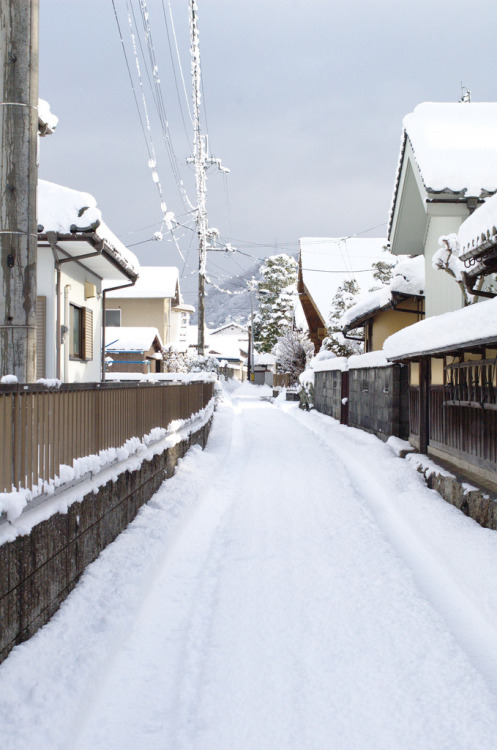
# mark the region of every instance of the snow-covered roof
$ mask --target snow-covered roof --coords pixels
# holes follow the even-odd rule
[[[229,334],[230,329],[233,328],[238,329],[240,335],[241,334],[247,336],[247,327],[233,321],[231,321],[215,329],[210,329],[210,336],[214,336],[220,334]]]
[[[380,289],[359,296],[358,301],[345,312],[341,319],[341,327],[349,329],[355,324],[376,312],[395,306],[395,295],[424,296],[424,281],[425,273],[424,256],[420,255],[412,258],[407,257],[401,258],[393,271],[393,276],[389,283]]]
[[[277,360],[276,356],[269,353],[254,353],[254,366],[272,366],[276,364]]]
[[[92,238],[97,241],[102,239],[110,263],[99,257],[85,259],[85,263],[103,278],[113,279],[120,278],[121,274],[116,275],[115,264],[134,278],[139,270],[139,262],[134,253],[123,244],[102,220],[102,216],[95,199],[91,194],[71,189],[43,180],[39,180],[37,205],[38,217],[38,234],[44,236],[49,232],[56,232],[60,237],[59,245],[69,255],[82,255],[82,250],[71,243]]]
[[[467,306],[462,309],[425,319],[399,331],[385,340],[383,350],[387,358],[392,360],[413,358],[417,356],[451,351],[471,345],[479,345],[492,344],[497,341],[497,298]]]
[[[58,121],[58,117],[51,112],[49,103],[42,99],[38,99],[38,134],[41,136],[45,136],[53,133],[57,127]]]
[[[163,344],[157,328],[151,327],[105,327],[105,337],[106,343],[105,348],[106,352],[147,352],[153,345],[156,338],[162,349]]]
[[[134,286],[108,293],[108,298],[169,298],[174,299],[178,297],[179,293],[179,272],[177,267],[169,266],[145,266],[141,265],[139,271],[139,276]]]
[[[438,103],[426,102],[417,106],[414,111],[405,117],[403,123],[405,132],[412,146],[424,185],[429,191],[436,192],[442,191],[463,192],[466,196],[480,196],[483,191],[493,192],[497,190],[497,103],[472,102],[468,103]]]
[[[227,359],[242,359],[244,355],[241,354],[242,351],[247,352],[248,348],[248,334],[245,338],[237,333],[232,335],[227,334],[216,336],[214,340],[210,336],[206,338],[206,344],[205,351],[209,354]]]
[[[302,273],[302,280],[308,294],[318,311],[324,324],[328,321],[330,306],[338,287],[346,280],[355,278],[363,291],[374,285],[372,263],[379,260],[385,260],[387,256],[382,248],[386,245],[386,238],[301,238],[300,243],[300,254]]]
[[[174,306],[172,309],[175,312],[186,312],[192,315],[195,311],[195,307],[191,305],[183,303]]]
[[[418,256],[401,258],[396,266],[393,270],[392,278],[388,285],[392,293],[413,296],[423,296],[425,285],[425,260],[423,254]]]
[[[477,248],[488,240],[497,242],[497,194],[486,200],[483,205],[478,208],[463,222],[458,231],[460,250],[461,255]]]

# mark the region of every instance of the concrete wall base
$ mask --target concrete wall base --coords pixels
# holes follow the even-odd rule
[[[58,513],[34,527],[29,535],[19,536],[14,541],[0,545],[0,664],[14,646],[28,639],[55,614],[60,605],[74,587],[87,566],[97,558],[101,551],[119,535],[135,517],[140,507],[148,501],[159,488],[164,480],[171,477],[179,460],[192,445],[199,444],[205,448],[210,428],[209,422],[185,440],[148,461],[144,461],[138,470],[124,472],[101,488],[97,494],[90,493],[80,502],[73,503],[66,514]]]

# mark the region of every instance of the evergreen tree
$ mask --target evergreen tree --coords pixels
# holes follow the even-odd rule
[[[254,343],[257,350],[262,353],[270,353],[283,332],[292,327],[293,323],[297,276],[297,262],[291,257],[284,254],[268,257],[259,270],[262,278],[259,284],[259,309],[254,318]]]
[[[394,269],[396,265],[396,261],[388,261],[380,260],[373,263],[371,267],[375,269],[373,275],[374,279],[379,283],[373,286],[369,291],[374,291],[388,284],[392,278]]]
[[[333,352],[338,356],[343,356],[347,357],[356,354],[362,353],[363,349],[363,345],[361,342],[345,339],[342,333],[341,319],[346,310],[350,308],[355,302],[355,298],[360,291],[358,283],[355,279],[347,279],[338,288],[332,301],[330,309],[328,336],[323,342],[322,347]],[[357,329],[353,335],[361,336],[364,329]]]

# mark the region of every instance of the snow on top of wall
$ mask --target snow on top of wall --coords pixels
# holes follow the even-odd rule
[[[341,326],[346,327],[374,312],[388,307],[392,302],[392,293],[420,296],[424,294],[425,271],[424,256],[420,255],[412,258],[400,256],[401,258],[394,269],[391,281],[381,289],[359,296],[358,301],[345,312],[341,319]]]
[[[324,322],[328,322],[330,306],[337,289],[345,281],[355,277],[362,291],[374,286],[373,270],[370,265],[377,260],[386,260],[386,254],[382,249],[386,243],[386,238],[300,238],[300,252],[303,282],[309,294],[317,308]]]
[[[319,372],[332,371],[339,370],[344,371],[348,369],[348,361],[346,357],[335,357],[327,359],[321,359],[317,361],[314,359],[312,362],[312,368],[315,372]]]
[[[391,363],[388,362],[383,351],[374,351],[349,357],[348,362],[348,369],[361,369],[383,367],[389,366]]]
[[[488,342],[497,341],[497,298],[467,306],[462,309],[425,319],[399,331],[385,340],[383,350],[387,359],[393,359],[450,350],[463,347],[474,342]]]
[[[161,347],[163,346],[161,338],[157,328],[151,327],[106,327],[105,332],[106,343],[105,350],[110,353],[121,351],[127,351],[146,352],[151,348],[156,337],[157,337],[160,343]]]
[[[200,371],[201,372],[178,373],[155,373],[145,374],[138,372],[107,372],[104,380],[117,382],[132,381],[138,381],[144,383],[178,382],[185,384],[196,382],[217,382],[217,377],[215,373]]]
[[[461,254],[478,247],[484,241],[491,238],[497,234],[497,194],[486,200],[483,205],[478,208],[461,224],[458,234]]]
[[[179,279],[179,272],[177,267],[171,266],[145,266],[141,265],[139,271],[139,276],[134,286],[119,290],[112,291],[107,294],[107,298],[169,298],[174,299],[177,295]]]
[[[90,194],[65,187],[43,180],[39,180],[37,201],[38,225],[42,227],[41,231],[45,233],[51,231],[61,234],[71,234],[71,227],[76,227],[78,232],[93,231],[99,238],[104,240],[112,253],[121,264],[127,267],[135,273],[139,272],[139,262],[135,254],[126,247],[103,222],[101,212],[97,207],[96,199]]]
[[[42,99],[38,99],[38,131],[39,135],[43,136],[51,134],[55,131],[58,123],[58,117],[51,112],[49,103]]]
[[[480,196],[483,189],[492,192],[497,191],[497,103],[436,103],[426,102],[417,106],[414,111],[404,118],[404,128],[410,141],[426,188],[435,191],[450,190],[456,192],[465,191],[466,196]]]

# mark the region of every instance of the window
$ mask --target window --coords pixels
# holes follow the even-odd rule
[[[120,327],[121,325],[121,309],[105,309],[105,326]]]
[[[90,308],[79,307],[70,303],[70,320],[69,343],[69,356],[74,359],[79,359],[87,361],[93,359],[93,312]]]

